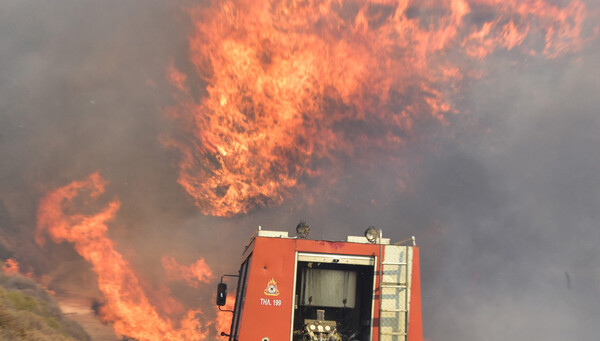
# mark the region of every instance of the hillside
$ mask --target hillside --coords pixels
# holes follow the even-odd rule
[[[89,341],[90,337],[79,324],[67,318],[61,310],[55,300],[43,289],[33,281],[17,274],[10,276],[0,273],[0,340],[11,341],[23,340],[50,341]]]

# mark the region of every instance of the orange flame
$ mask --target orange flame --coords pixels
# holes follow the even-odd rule
[[[172,281],[185,280],[191,287],[199,287],[201,282],[207,283],[212,277],[212,272],[203,259],[198,260],[196,263],[188,266],[181,266],[173,257],[163,256],[162,261],[163,267],[167,272],[168,279]]]
[[[75,181],[64,187],[55,190],[46,195],[40,203],[38,214],[38,226],[36,232],[36,240],[41,244],[45,243],[44,232],[55,242],[72,242],[76,251],[85,259],[90,262],[98,276],[98,286],[104,295],[106,302],[100,311],[105,320],[112,322],[116,333],[133,337],[141,341],[148,340],[204,340],[208,334],[207,329],[198,319],[199,310],[190,310],[177,328],[169,319],[162,318],[155,307],[151,305],[142,288],[141,283],[128,262],[115,249],[114,242],[107,237],[107,223],[113,220],[120,206],[119,200],[115,198],[103,209],[97,213],[88,215],[76,213],[75,201],[79,198],[95,198],[104,193],[106,182],[97,172],[82,181]],[[210,274],[210,270],[205,270],[204,274]]]
[[[10,258],[5,261],[2,267],[2,270],[4,274],[8,276],[12,276],[19,273],[19,266],[18,262],[14,259]]]
[[[231,312],[234,309],[235,301],[234,299],[227,301],[226,305],[221,309],[226,310],[230,311],[220,311],[217,309],[216,327],[218,335],[222,332],[229,334],[232,322],[232,318],[233,316]]]
[[[168,115],[180,124],[182,133],[177,137],[163,137],[163,144],[181,151],[179,182],[205,214],[224,216],[247,212],[254,207],[280,203],[291,189],[302,185],[307,178],[334,174],[342,159],[366,159],[374,151],[397,151],[404,146],[416,124],[433,120],[446,124],[448,115],[457,112],[454,101],[464,79],[481,75],[475,62],[497,51],[510,50],[551,58],[580,49],[585,40],[581,31],[586,18],[586,6],[579,0],[573,0],[564,8],[545,0],[451,0],[396,1],[386,0],[360,2],[339,0],[273,1],[238,0],[234,1],[216,1],[209,7],[190,10],[194,26],[190,39],[190,57],[197,73],[188,77],[171,65],[167,71],[169,80],[177,89],[178,105],[168,109]],[[189,79],[200,78],[206,82],[206,94],[191,93]]]

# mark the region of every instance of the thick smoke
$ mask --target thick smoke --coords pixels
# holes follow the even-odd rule
[[[459,105],[460,113],[449,118],[448,123],[417,127],[420,138],[412,140],[395,155],[376,155],[372,159],[403,158],[404,169],[355,169],[349,159],[346,170],[331,188],[317,190],[324,182],[305,181],[304,187],[292,192],[281,205],[226,219],[200,215],[191,199],[177,183],[178,154],[163,148],[158,137],[173,131],[163,109],[172,103],[172,88],[165,82],[165,70],[173,63],[185,69],[190,28],[189,17],[180,9],[190,3],[155,1],[70,1],[8,0],[0,4],[0,230],[0,258],[16,257],[24,270],[46,278],[47,285],[58,294],[100,298],[91,269],[68,244],[38,246],[33,242],[36,209],[41,198],[50,190],[98,171],[108,181],[106,202],[117,195],[123,204],[109,232],[120,250],[141,275],[157,287],[164,279],[160,255],[172,256],[184,265],[203,257],[216,274],[236,272],[242,248],[255,227],[291,230],[301,218],[311,224],[311,238],[343,239],[348,234],[361,234],[367,225],[376,225],[396,241],[414,234],[421,248],[425,338],[429,340],[589,340],[600,334],[596,320],[600,313],[600,254],[596,246],[600,240],[600,97],[600,43],[593,39],[581,51],[550,60],[514,53],[496,53],[486,61],[484,77],[468,84]],[[213,287],[197,289],[182,285],[177,296],[212,312]],[[599,21],[597,15],[590,20],[588,31]],[[202,81],[192,79],[193,86],[203,89]],[[588,6],[597,13],[597,4],[588,0]]]

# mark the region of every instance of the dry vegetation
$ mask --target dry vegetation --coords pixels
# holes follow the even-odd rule
[[[38,286],[34,281],[19,275],[8,276],[0,273],[0,340],[9,341],[17,340],[38,341],[69,341],[82,340],[89,341],[90,338],[81,326],[75,322],[65,317],[55,300],[43,289]]]

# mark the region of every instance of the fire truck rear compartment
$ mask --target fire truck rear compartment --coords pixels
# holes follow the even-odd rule
[[[294,340],[352,340],[361,341],[370,339],[372,315],[374,267],[374,260],[364,257],[356,261],[345,259],[340,262],[340,258],[330,257],[325,257],[319,261],[303,261],[299,259],[297,263],[294,321]],[[312,257],[302,257],[307,260]],[[351,264],[357,262],[363,264]]]

